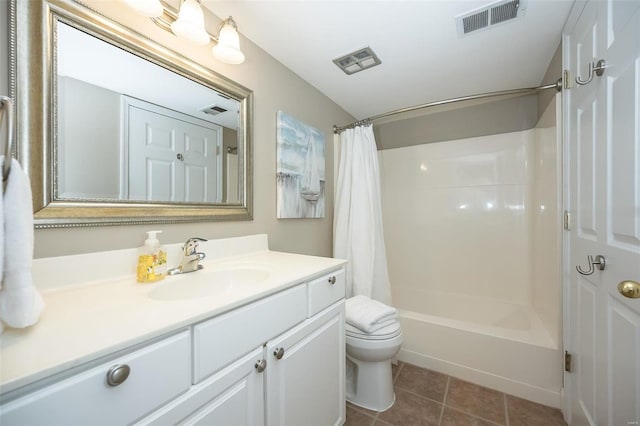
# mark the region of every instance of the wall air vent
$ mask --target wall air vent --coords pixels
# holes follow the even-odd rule
[[[350,75],[355,73],[372,67],[381,64],[381,60],[377,56],[370,47],[367,47],[353,52],[333,60],[336,65],[347,74]]]
[[[228,110],[215,104],[213,105],[202,108],[201,107],[201,111],[207,114],[213,115],[217,115],[223,113],[227,111]]]
[[[494,26],[523,16],[526,9],[526,0],[502,0],[490,4],[480,9],[460,15],[456,17],[456,24],[459,35],[463,36],[479,30],[490,28]]]

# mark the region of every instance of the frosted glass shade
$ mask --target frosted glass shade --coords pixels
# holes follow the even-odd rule
[[[181,6],[177,20],[171,24],[172,32],[177,36],[185,39],[195,44],[202,45],[208,44],[210,40],[210,36],[206,31],[204,25],[204,17],[203,12],[199,4],[196,0],[185,0]]]
[[[224,21],[224,22],[220,29],[217,45],[213,47],[212,52],[213,56],[223,62],[231,64],[239,64],[245,61],[245,57],[240,49],[239,42],[239,37],[236,26],[231,17]]]
[[[149,17],[158,17],[162,15],[164,10],[162,5],[159,0],[123,0],[127,5],[142,15]]]

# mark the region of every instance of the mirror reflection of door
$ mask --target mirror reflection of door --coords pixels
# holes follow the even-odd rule
[[[64,23],[58,23],[56,56],[57,136],[54,149],[56,169],[54,198],[60,200],[195,203],[240,203],[243,161],[227,170],[226,148],[234,147],[244,153],[244,146],[239,131],[240,122],[240,102],[222,92],[212,89],[139,57]],[[128,110],[132,104],[137,110]]]
[[[221,126],[139,100],[123,97],[123,108],[125,128],[123,134],[124,153],[128,154],[128,162],[121,161],[129,167],[123,167],[122,190],[126,192],[122,198],[132,200],[207,203],[222,201],[221,156],[222,131]]]

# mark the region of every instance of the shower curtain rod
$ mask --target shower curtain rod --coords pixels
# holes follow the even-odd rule
[[[454,98],[432,102],[414,106],[403,108],[380,114],[361,120],[352,123],[344,126],[333,126],[334,134],[338,134],[343,131],[361,125],[369,124],[376,120],[386,117],[394,115],[417,110],[429,107],[443,105],[463,101],[472,100],[490,97],[503,96],[529,93],[532,94],[538,91],[550,89],[555,89],[559,92],[562,88],[562,77],[554,83],[537,87],[529,88],[515,89],[484,93],[462,97]]]

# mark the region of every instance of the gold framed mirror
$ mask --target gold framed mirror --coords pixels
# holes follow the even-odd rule
[[[31,180],[36,228],[191,222],[225,220],[250,220],[252,216],[252,91],[145,37],[72,0],[10,0],[11,90],[16,103],[16,155]]]

